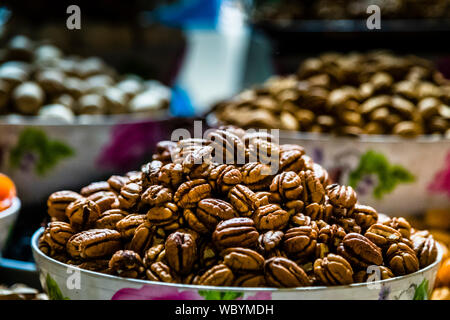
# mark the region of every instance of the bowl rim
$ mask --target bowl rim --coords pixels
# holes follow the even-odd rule
[[[381,135],[371,134],[362,134],[354,137],[334,135],[327,133],[317,133],[302,131],[278,129],[258,128],[253,128],[256,130],[278,130],[280,133],[279,139],[293,139],[311,141],[322,141],[342,142],[346,141],[351,142],[374,143],[401,143],[405,144],[418,143],[423,143],[450,142],[450,136],[449,138],[443,135],[417,135],[419,136],[409,138],[390,134]],[[211,112],[205,116],[205,120],[206,124],[212,127],[217,127],[221,125],[226,125],[228,124],[218,120],[214,112]]]
[[[333,290],[359,288],[367,286],[368,282],[358,283],[354,283],[349,285],[327,286],[293,287],[295,288],[245,287],[217,286],[210,286],[174,283],[167,283],[147,280],[143,280],[123,277],[101,273],[80,268],[76,266],[63,263],[44,254],[38,247],[38,240],[44,231],[44,227],[40,227],[33,235],[31,239],[31,246],[34,253],[46,260],[61,267],[77,269],[84,273],[94,276],[100,277],[106,280],[110,279],[129,282],[134,284],[149,285],[154,285],[172,287],[183,289],[197,290],[228,291],[253,292],[258,291],[275,292],[298,291],[319,291],[333,289]],[[405,275],[388,279],[370,282],[371,285],[382,285],[398,281],[404,280],[437,267],[441,263],[443,251],[439,243],[438,244],[438,254],[436,260],[431,264],[426,267],[415,272]],[[40,272],[39,264],[37,266]]]
[[[106,114],[93,115],[85,114],[87,115],[75,116],[75,122],[65,122],[52,119],[46,120],[42,119],[40,120],[38,116],[31,116],[15,114],[4,115],[0,116],[0,125],[6,127],[24,126],[45,127],[67,127],[71,128],[93,126],[106,126],[120,124],[129,124],[155,122],[162,122],[174,119],[175,117],[170,113],[169,109],[156,109],[143,113]],[[80,123],[81,118],[89,119]]]
[[[2,211],[0,211],[0,221],[8,216],[18,213],[21,207],[21,202],[19,198],[18,197],[14,197],[12,201],[12,202],[11,206],[6,209]]]

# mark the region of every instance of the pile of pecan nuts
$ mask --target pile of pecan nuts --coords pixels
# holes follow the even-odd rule
[[[430,61],[414,56],[397,56],[381,50],[365,54],[357,53],[345,54],[327,53],[317,57],[307,59],[300,65],[297,75],[274,77],[259,87],[247,90],[230,100],[216,104],[214,112],[216,118],[223,123],[235,125],[246,128],[280,128],[280,129],[351,136],[357,136],[363,134],[392,134],[409,137],[425,134],[435,134],[450,137],[450,80],[444,78],[442,74],[436,70]]]
[[[355,191],[350,187],[331,183],[326,170],[312,160],[299,145],[277,145],[269,134],[260,132],[249,133],[234,127],[224,127],[209,132],[204,139],[187,139],[177,142],[161,141],[151,163],[144,164],[140,171],[129,172],[124,176],[111,176],[107,181],[95,182],[81,189],[80,193],[69,191],[57,191],[48,198],[48,210],[51,220],[38,242],[40,250],[54,259],[85,269],[126,277],[173,283],[221,286],[254,287],[295,287],[319,285],[340,285],[367,281],[369,266],[379,266],[380,280],[412,273],[434,262],[437,256],[437,244],[429,232],[414,230],[404,218],[390,218],[377,212],[374,208],[358,203]],[[241,151],[246,161],[258,150],[257,162],[218,164],[213,161],[219,153],[231,163]],[[263,154],[277,160],[274,173],[263,158]]]

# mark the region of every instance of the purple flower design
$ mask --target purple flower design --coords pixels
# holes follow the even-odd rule
[[[130,288],[124,288],[119,290],[113,295],[112,300],[204,300],[205,296],[200,295],[197,291],[191,290],[179,290],[178,288],[174,287],[155,285],[143,285],[140,289]],[[260,291],[245,298],[240,297],[235,300],[272,300],[272,293],[269,291]]]
[[[204,298],[195,291],[189,290],[181,291],[174,287],[154,285],[143,285],[140,289],[128,288],[124,288],[119,290],[113,295],[112,300],[203,300]]]
[[[314,161],[315,162],[319,164],[322,164],[324,157],[323,150],[319,148],[314,148],[312,151],[312,158]]]
[[[269,291],[261,291],[256,293],[252,296],[249,296],[245,299],[243,300],[271,300],[272,298],[272,293]]]
[[[444,168],[436,173],[433,180],[432,180],[428,186],[428,191],[432,193],[446,193],[450,198],[450,152],[448,153],[447,153],[445,161]]]
[[[157,142],[164,139],[162,134],[167,131],[163,123],[159,122],[146,121],[137,123],[119,124],[113,127],[110,141],[103,149],[96,162],[98,167],[108,167],[112,169],[123,170],[131,169],[147,155],[151,153],[153,148]]]
[[[383,285],[381,289],[380,288],[379,296],[378,300],[389,300],[390,291],[391,291],[390,287],[386,286]]]

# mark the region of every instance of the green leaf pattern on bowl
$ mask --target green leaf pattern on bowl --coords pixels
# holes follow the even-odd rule
[[[381,153],[370,150],[361,156],[358,167],[349,174],[349,185],[356,188],[361,180],[368,175],[376,175],[378,180],[373,192],[373,196],[378,199],[382,199],[383,196],[392,192],[396,188],[398,184],[405,183],[410,183],[415,181],[415,177],[412,173],[402,166],[397,164],[391,164],[386,157]]]
[[[49,139],[44,131],[36,128],[28,127],[21,132],[17,143],[15,147],[11,149],[9,160],[12,168],[19,168],[24,157],[28,154],[33,154],[38,157],[34,166],[36,174],[41,176],[45,174],[55,166],[63,159],[74,155],[74,150],[62,141]]]
[[[413,300],[428,300],[429,296],[428,294],[429,282],[427,279],[424,279],[418,287],[417,285],[417,287],[414,294]]]
[[[47,274],[46,281],[47,292],[50,299],[53,300],[70,300],[69,298],[64,296],[59,288],[58,284],[57,283],[50,275],[51,274]]]
[[[198,293],[206,299],[204,300],[234,300],[243,297],[243,293],[242,292],[224,291],[215,291],[203,290],[199,290]]]

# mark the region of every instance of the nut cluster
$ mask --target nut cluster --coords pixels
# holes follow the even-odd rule
[[[262,144],[278,152],[279,172],[270,173],[263,170],[266,164],[259,162],[220,164],[214,162],[212,152],[227,152],[228,143],[222,149],[210,147],[219,139],[189,139],[178,142],[160,142],[152,161],[142,167],[141,171],[130,172],[124,176],[112,176],[106,181],[92,183],[79,191],[57,191],[48,198],[48,212],[52,219],[39,240],[39,248],[46,254],[60,261],[87,269],[127,277],[174,283],[222,286],[269,287],[293,287],[319,285],[339,285],[366,281],[368,266],[378,266],[383,279],[415,272],[435,261],[437,254],[437,244],[427,232],[414,230],[404,218],[380,218],[375,209],[358,203],[355,191],[350,187],[332,184],[325,169],[311,160],[299,145],[275,145],[270,136],[259,133],[248,133],[233,126],[217,129],[209,136],[231,141],[246,154]],[[191,161],[200,154],[204,158],[199,161]]]
[[[252,13],[252,19],[257,22],[272,22],[280,19],[285,26],[288,21],[311,19],[367,19],[367,8],[375,2],[368,0],[302,0],[292,1],[286,0],[274,1],[260,0],[255,2],[255,7]],[[447,0],[397,0],[393,2],[388,2],[380,1],[375,3],[380,7],[384,19],[403,19],[426,18],[446,18],[450,17],[450,6]]]
[[[170,90],[157,81],[144,81],[136,75],[119,76],[115,70],[98,57],[83,58],[75,56],[64,56],[60,49],[52,45],[34,42],[23,36],[17,36],[9,42],[0,55],[0,114],[18,113],[24,115],[37,115],[43,119],[58,119],[67,122],[75,122],[75,115],[90,114],[113,114],[149,112],[167,107],[170,99]]]
[[[255,127],[294,130],[352,136],[364,134],[393,134],[408,137],[424,134],[438,134],[450,137],[450,81],[444,78],[442,74],[434,69],[431,62],[414,56],[396,56],[386,52],[378,51],[365,54],[355,53],[347,54],[327,53],[315,58],[309,58],[300,65],[297,75],[270,78],[263,86],[254,89],[246,90],[231,100],[219,103],[213,112],[219,121],[247,128]]]

